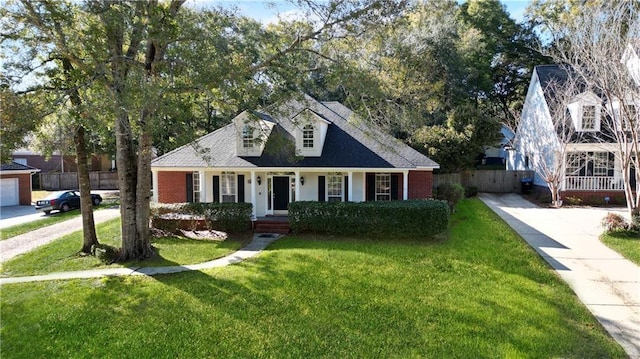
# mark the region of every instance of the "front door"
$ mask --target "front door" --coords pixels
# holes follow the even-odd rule
[[[273,204],[274,214],[276,214],[275,211],[280,211],[280,213],[284,213],[281,211],[287,211],[290,200],[290,180],[288,176],[273,176]]]

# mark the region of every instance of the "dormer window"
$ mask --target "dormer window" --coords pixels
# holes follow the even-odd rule
[[[596,130],[596,106],[592,105],[583,105],[582,123],[582,127],[581,125],[583,131],[591,131]]]
[[[253,148],[254,138],[253,140],[253,135],[254,129],[246,123],[243,127],[242,134],[242,139],[243,147],[246,148]]]
[[[303,133],[303,148],[313,148],[314,146],[314,129],[312,125],[307,125],[303,127],[302,135]]]

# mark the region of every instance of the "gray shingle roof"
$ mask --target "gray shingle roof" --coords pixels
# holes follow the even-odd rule
[[[277,167],[329,168],[396,168],[409,169],[418,167],[439,168],[437,163],[398,140],[362,121],[348,108],[337,102],[319,102],[308,96],[303,98],[291,100],[281,107],[255,112],[259,117],[276,124],[267,142],[262,157],[248,157],[236,156],[236,142],[239,138],[235,126],[231,124],[204,136],[190,144],[181,147],[153,160],[152,167],[215,167],[239,168]],[[324,119],[331,123],[328,128],[321,157],[298,157],[294,155],[295,148],[293,140],[295,125],[291,120],[304,109],[309,109]],[[288,139],[289,145],[283,145],[279,139]]]
[[[23,165],[16,162],[12,162],[8,163],[2,163],[0,166],[0,171],[39,171],[39,170],[33,167],[27,165]]]

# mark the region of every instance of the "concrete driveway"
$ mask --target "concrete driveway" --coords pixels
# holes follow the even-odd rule
[[[36,211],[34,206],[7,206],[3,207],[0,207],[0,229],[10,227],[16,225],[34,221],[41,219],[46,218],[45,214],[42,212]]]
[[[540,208],[515,194],[481,194],[480,199],[513,228],[559,275],[569,285],[579,298],[608,332],[625,350],[630,358],[640,358],[640,267],[604,245],[599,238],[603,231],[600,224],[603,217],[609,212],[625,213],[624,209],[616,208]]]

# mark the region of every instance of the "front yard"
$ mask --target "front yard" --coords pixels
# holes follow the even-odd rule
[[[330,237],[292,236],[278,240],[266,251],[254,259],[229,267],[148,278],[120,277],[8,285],[2,286],[1,317],[2,358],[44,357],[193,358],[363,358],[367,357],[474,358],[625,358],[625,352],[606,333],[571,291],[519,237],[478,200],[462,201],[452,220],[449,238],[430,241],[376,241]]]

